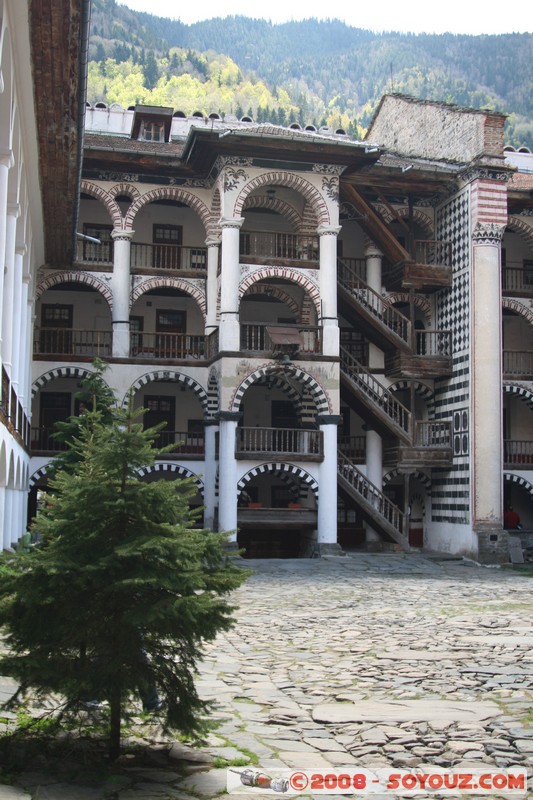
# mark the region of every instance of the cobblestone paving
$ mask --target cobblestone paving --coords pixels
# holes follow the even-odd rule
[[[198,680],[201,695],[216,702],[216,728],[204,747],[195,749],[166,739],[156,726],[132,731],[152,745],[153,767],[139,766],[124,758],[113,777],[98,785],[85,776],[83,781],[66,783],[38,768],[17,778],[17,787],[0,787],[0,800],[94,800],[105,797],[127,800],[213,798],[226,787],[226,771],[220,758],[236,766],[249,762],[270,774],[281,768],[363,767],[367,769],[435,766],[458,769],[526,767],[533,775],[533,577],[515,571],[477,566],[466,561],[436,561],[420,555],[378,554],[313,560],[249,562],[256,572],[235,594],[237,626],[208,647]]]

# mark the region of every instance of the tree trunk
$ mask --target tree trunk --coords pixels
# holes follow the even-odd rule
[[[113,691],[110,700],[110,719],[109,742],[109,757],[112,762],[116,760],[120,754],[121,714],[121,691],[118,689]]]

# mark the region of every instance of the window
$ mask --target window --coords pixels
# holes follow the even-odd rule
[[[524,286],[529,287],[533,287],[533,260],[524,259],[523,263],[524,281]]]
[[[165,142],[165,133],[164,124],[160,123],[143,121],[141,125],[139,135],[139,140],[150,142]]]
[[[41,313],[40,350],[41,354],[71,354],[73,345],[72,332],[73,306],[64,304],[42,304]]]

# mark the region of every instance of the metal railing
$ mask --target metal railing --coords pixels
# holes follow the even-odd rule
[[[260,352],[272,352],[275,346],[271,338],[267,329],[286,328],[287,326],[269,324],[265,323],[246,323],[240,325],[240,349],[245,351]],[[316,326],[303,326],[294,325],[294,331],[300,333],[303,342],[299,348],[298,352],[304,354],[312,354],[321,353],[321,328]]]
[[[443,266],[452,266],[452,242],[436,240],[414,240],[414,258],[416,263],[424,265]]]
[[[97,356],[103,357],[111,355],[112,347],[112,331],[99,331],[68,328],[41,328],[35,330],[34,341],[34,355],[54,355]]]
[[[205,271],[207,267],[207,247],[194,247],[178,245],[131,242],[131,268],[137,268],[171,270],[200,270]]]
[[[339,451],[338,454],[338,472],[357,494],[363,498],[375,509],[376,513],[383,517],[402,537],[404,534],[404,515],[398,507],[391,501],[372,483],[366,477],[346,456]]]
[[[503,350],[503,371],[505,375],[519,377],[524,377],[533,376],[533,351],[515,351]]]
[[[533,267],[524,265],[520,262],[509,262],[502,268],[502,290],[508,292],[516,292],[533,296]]]
[[[435,449],[448,449],[452,447],[452,426],[451,421],[424,420],[415,422],[415,437],[414,441],[415,447],[419,447]]]
[[[514,465],[518,467],[526,465],[533,466],[533,441],[523,440],[504,440],[504,463],[507,465]]]
[[[176,360],[191,359],[204,359],[206,355],[206,336],[181,333],[168,333],[132,332],[130,338],[130,357],[137,358]]]
[[[340,363],[341,369],[351,381],[364,395],[370,403],[383,411],[394,425],[399,426],[407,435],[411,437],[411,412],[402,404],[368,371],[348,353],[340,347]]]
[[[338,282],[356,301],[375,317],[391,332],[398,336],[406,343],[410,344],[411,326],[409,319],[391,305],[387,304],[381,294],[375,291],[370,287],[339,258],[337,272]]]
[[[275,455],[288,455],[292,457],[309,456],[319,457],[323,456],[323,437],[321,431],[309,429],[288,429],[257,427],[258,428],[238,427],[236,433],[236,452],[243,454],[267,453]]]
[[[277,260],[301,260],[319,263],[319,237],[315,235],[303,235],[281,232],[241,230],[240,235],[240,255],[242,260],[246,262],[246,257]]]

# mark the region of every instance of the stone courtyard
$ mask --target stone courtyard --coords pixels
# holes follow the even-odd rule
[[[256,571],[235,593],[237,626],[208,646],[198,679],[201,696],[215,702],[213,731],[203,746],[168,740],[156,724],[132,724],[121,763],[99,775],[67,765],[53,770],[44,763],[33,763],[15,777],[15,786],[0,786],[0,800],[95,800],[106,797],[121,800],[184,800],[213,798],[225,791],[227,766],[242,770],[246,764],[272,775],[285,768],[313,769],[346,767],[410,769],[424,767],[496,770],[521,766],[533,773],[533,575],[515,570],[480,566],[465,560],[396,553],[299,560],[264,560],[245,563]],[[148,757],[141,763],[127,748],[131,743],[145,744]],[[0,691],[8,692],[9,681],[2,681]],[[533,781],[529,780],[529,793],[533,798]],[[250,797],[276,796],[265,792]]]

